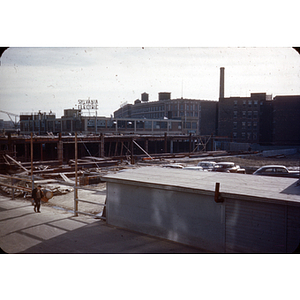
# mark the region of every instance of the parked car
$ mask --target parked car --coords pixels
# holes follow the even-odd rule
[[[256,170],[253,174],[254,175],[270,176],[283,177],[299,178],[299,171],[292,171],[288,170],[285,166],[279,165],[266,165]]]
[[[217,172],[237,173],[241,173],[245,174],[246,173],[245,169],[241,168],[239,167],[241,166],[234,164],[236,163],[230,162],[219,162],[218,164],[217,162],[212,170],[212,171]]]
[[[203,170],[211,171],[214,167],[216,164],[216,162],[208,161],[201,161],[203,162],[199,162],[197,166],[199,166],[203,168]]]
[[[185,170],[192,170],[199,171],[203,171],[203,168],[200,166],[189,166],[182,168]]]
[[[167,168],[171,168],[182,169],[184,168],[184,166],[180,164],[175,163],[173,164],[164,165],[163,167]]]

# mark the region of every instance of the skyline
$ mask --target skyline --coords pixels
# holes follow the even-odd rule
[[[109,116],[124,103],[133,104],[136,99],[141,99],[141,94],[145,92],[149,94],[149,101],[158,100],[158,92],[171,92],[171,99],[181,98],[217,101],[219,96],[220,66],[225,68],[225,97],[237,96],[248,97],[252,93],[267,93],[273,96],[282,95],[300,95],[300,56],[294,49],[287,47],[264,47],[258,48],[216,47],[212,48],[204,47],[87,47],[69,48],[53,47],[31,48],[13,47],[8,49],[2,54],[0,70],[0,102],[1,110],[17,114],[23,113],[48,112],[52,111],[59,118],[63,114],[63,109],[76,108],[79,99],[98,99],[98,104],[97,116]],[[6,114],[0,113],[0,119],[9,120]],[[89,113],[84,110],[85,116]]]

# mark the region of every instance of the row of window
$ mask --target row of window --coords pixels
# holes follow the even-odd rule
[[[244,139],[246,139],[250,141],[251,140],[257,140],[257,133],[253,132],[254,133],[250,132],[242,132],[241,134],[241,138]],[[233,137],[234,139],[238,138],[238,134],[237,132],[233,132]]]
[[[166,104],[166,109],[169,110],[175,110],[175,111],[179,109],[179,110],[194,111],[198,111],[198,104],[168,104],[167,106]],[[199,110],[201,110],[201,106],[199,104]]]
[[[257,119],[258,117],[258,111],[242,111],[242,117],[244,118],[249,117],[247,118],[252,118]],[[238,111],[234,111],[233,113],[233,117],[236,118],[238,117]]]
[[[158,112],[156,113],[150,113],[134,114],[134,117],[138,118],[142,118],[144,117],[152,119],[157,118],[157,119],[167,117],[169,116],[163,112]],[[172,114],[172,118],[177,117],[198,117],[198,112],[188,112],[180,111],[178,116],[178,112],[177,111],[173,111]]]
[[[248,104],[248,107],[252,107],[252,105],[255,107],[259,106],[258,105],[258,100],[250,100],[246,101],[248,100],[243,100],[242,104],[245,108]],[[238,100],[235,100],[233,101],[235,108],[238,104]],[[264,102],[259,103],[262,105],[263,103]]]
[[[246,129],[246,125],[248,129],[250,129],[257,130],[258,124],[257,122],[241,122],[241,127],[242,129]],[[237,129],[238,128],[238,124],[237,122],[233,122],[233,129]]]
[[[184,110],[194,112],[198,112],[198,105],[196,104],[185,104],[187,105],[181,104],[180,105],[174,104],[168,104],[170,105],[166,105],[166,111],[178,111],[178,109],[182,111]],[[135,108],[135,113],[144,112],[151,111],[149,112],[156,111],[163,111],[165,110],[164,106],[149,106],[151,107]],[[199,106],[199,110],[201,110],[201,106]]]

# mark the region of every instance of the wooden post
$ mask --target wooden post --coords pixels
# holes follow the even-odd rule
[[[122,140],[121,145],[120,156],[124,155],[123,154],[123,149],[124,143]]]
[[[33,168],[33,134],[31,131],[31,173],[32,187],[32,191],[34,188],[34,183]]]
[[[133,137],[131,140],[131,151],[130,149],[131,153],[131,163],[133,166],[134,162],[133,149]]]
[[[117,156],[118,144],[118,139],[115,144],[115,151],[114,156]]]
[[[104,149],[104,137],[103,133],[101,133],[100,138],[101,139],[100,146],[101,147],[100,152],[100,157],[104,157],[105,156]]]
[[[165,131],[164,136],[164,153],[167,153],[167,134]]]
[[[149,152],[149,143],[147,138],[146,137],[145,144],[145,148],[146,152]]]
[[[57,153],[59,164],[62,165],[63,163],[63,145],[61,133],[59,133],[59,136],[57,144]]]
[[[75,179],[74,196],[74,216],[78,216],[78,212],[77,214],[78,208],[78,200],[77,202],[78,196],[78,192],[77,188],[78,182],[78,176],[77,172],[78,168],[77,161],[78,152],[77,147],[77,132],[75,132]]]

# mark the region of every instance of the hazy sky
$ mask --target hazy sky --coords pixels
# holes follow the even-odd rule
[[[79,48],[47,48],[29,48],[14,47],[6,50],[1,57],[0,76],[0,109],[6,111],[17,114],[22,112],[53,111],[59,118],[63,113],[64,109],[76,107],[78,99],[97,99],[99,103],[98,115],[109,116],[125,102],[132,103],[137,99],[141,99],[141,93],[145,92],[149,93],[149,100],[157,100],[159,92],[171,92],[171,99],[182,97],[192,99],[217,100],[219,93],[219,73],[220,67],[225,67],[225,97],[236,96],[248,96],[254,92],[263,92],[274,95],[300,95],[300,55],[294,50],[288,47],[276,48],[272,47],[246,48],[227,47],[221,48],[154,48],[143,47]],[[8,119],[5,114],[0,113],[0,119]]]

